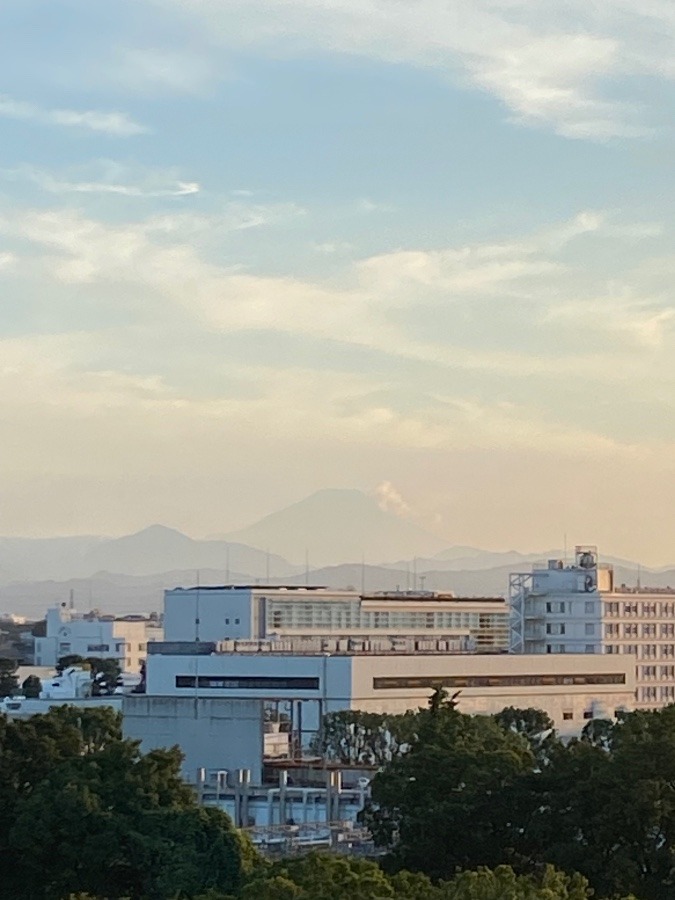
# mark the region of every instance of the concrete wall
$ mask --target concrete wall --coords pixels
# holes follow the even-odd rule
[[[186,780],[195,783],[197,769],[204,767],[208,771],[242,769],[250,769],[253,783],[260,783],[262,777],[263,719],[262,702],[254,700],[203,699],[128,695],[123,700],[123,732],[125,737],[140,740],[143,753],[158,748],[168,748],[178,745],[184,754],[183,773]]]
[[[164,639],[168,641],[194,641],[197,628],[201,641],[218,641],[228,639],[248,639],[258,637],[254,632],[251,591],[247,589],[239,590],[177,589],[165,591],[164,604]],[[199,617],[199,626],[195,624]]]

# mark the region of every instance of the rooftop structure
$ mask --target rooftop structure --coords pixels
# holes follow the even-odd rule
[[[624,656],[636,659],[636,705],[640,708],[657,708],[675,702],[675,590],[620,586],[615,587],[613,566],[600,564],[595,546],[576,547],[574,561],[569,565],[560,560],[551,560],[544,566],[535,566],[530,573],[515,573],[510,578],[511,638],[513,652],[529,654],[561,654],[576,653]]]

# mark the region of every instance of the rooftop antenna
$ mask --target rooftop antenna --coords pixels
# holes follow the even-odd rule
[[[195,642],[199,643],[200,608],[200,571],[197,569],[196,576],[196,587],[195,620]]]
[[[200,639],[200,570],[196,571],[196,586],[195,617],[195,644],[198,644]],[[198,719],[199,709],[199,654],[196,652],[194,657],[195,663],[195,677],[194,684],[195,688],[194,699],[194,718]]]
[[[640,591],[641,589],[641,567],[639,562],[637,565],[637,590]]]
[[[420,589],[423,593],[424,589],[424,584],[426,576],[425,574],[421,574],[420,577]]]
[[[69,607],[71,611],[74,610],[74,589],[71,588],[69,594]]]

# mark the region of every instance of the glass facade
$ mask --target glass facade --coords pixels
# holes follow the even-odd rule
[[[477,649],[508,650],[508,614],[506,608],[501,612],[494,612],[440,609],[428,610],[396,609],[394,602],[389,610],[364,608],[359,599],[332,600],[295,599],[291,600],[268,598],[267,619],[269,631],[277,632],[372,633],[384,632],[394,635],[406,635],[412,632],[432,632],[438,635],[466,634],[475,644]]]

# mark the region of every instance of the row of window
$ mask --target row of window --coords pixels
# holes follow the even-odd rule
[[[636,644],[606,645],[605,650],[606,653],[616,655],[621,653],[633,655],[640,659],[675,659],[675,644],[656,644],[649,643],[645,644]]]
[[[273,676],[203,676],[181,675],[175,678],[175,688],[235,689],[262,690],[318,690],[320,681],[315,677]]]
[[[453,688],[496,687],[530,687],[564,685],[578,685],[625,684],[626,678],[625,673],[594,673],[590,674],[500,675],[485,676],[477,675],[447,676],[389,677],[377,677],[373,679],[373,689],[435,688],[439,686]]]
[[[368,629],[393,628],[404,630],[426,628],[459,628],[479,631],[488,630],[506,636],[508,628],[508,613],[483,613],[440,611],[381,611],[363,610],[359,603],[279,603],[271,602],[268,609],[270,626],[274,629],[291,628],[310,628],[325,627],[331,630],[338,628]]]
[[[550,614],[562,615],[571,613],[571,603],[567,603],[563,601],[550,601],[546,603],[546,612]],[[593,615],[596,611],[596,605],[595,601],[584,601],[584,613],[587,615]]]
[[[628,637],[633,637],[654,638],[658,637],[665,638],[675,638],[675,622],[671,623],[662,623],[658,625],[655,623],[627,623],[623,624],[615,623],[607,623],[605,626],[605,636],[609,638]]]
[[[621,616],[626,617],[656,618],[663,617],[671,617],[675,616],[675,601],[662,602],[648,601],[607,601],[604,608],[607,616],[617,617]]]
[[[546,635],[566,635],[566,627],[565,623],[546,623]],[[594,623],[584,623],[584,632],[585,636],[594,636],[596,632]]]
[[[645,666],[641,666],[639,670],[643,679],[649,679],[654,678],[675,680],[675,665],[660,666],[652,665]]]

